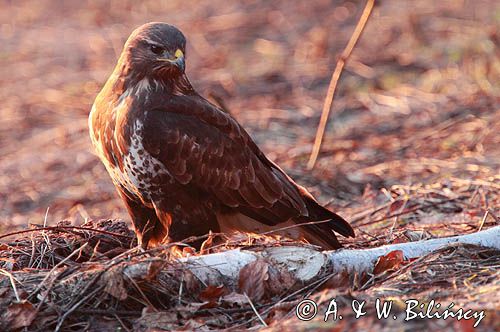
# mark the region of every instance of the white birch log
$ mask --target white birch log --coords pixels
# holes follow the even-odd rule
[[[326,269],[335,274],[345,270],[349,272],[371,272],[377,259],[381,256],[395,250],[402,250],[406,259],[417,258],[450,244],[456,243],[471,244],[500,249],[500,225],[477,233],[464,235],[388,245],[376,248],[366,249],[342,249],[334,251],[317,251],[307,247],[299,247],[289,246],[268,248],[262,251],[257,252],[246,250],[234,250],[201,256],[195,256],[181,259],[180,262],[187,266],[189,270],[203,282],[207,284],[214,284],[222,280],[232,284],[237,283],[240,270],[246,265],[259,258],[265,258],[279,268],[285,268],[299,281],[306,282],[313,279]]]
[[[472,244],[485,247],[500,249],[500,225],[487,230],[465,235],[424,240],[419,241],[387,245],[376,248],[356,250],[342,250],[327,252],[328,256],[333,267],[334,272],[338,272],[346,269],[349,271],[370,271],[373,267],[378,257],[385,255],[390,252],[396,250],[402,250],[406,259],[421,257],[447,245],[455,243]]]

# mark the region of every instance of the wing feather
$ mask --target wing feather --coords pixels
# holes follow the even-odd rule
[[[144,118],[143,145],[148,152],[161,161],[168,171],[180,184],[192,186],[211,194],[218,198],[222,204],[239,210],[243,213],[269,225],[273,225],[304,214],[307,210],[298,190],[290,180],[278,167],[268,160],[247,134],[235,120],[200,97],[192,96],[176,96],[146,111]]]

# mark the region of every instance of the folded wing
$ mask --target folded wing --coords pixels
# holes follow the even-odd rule
[[[312,231],[324,232],[325,227],[329,230],[333,229],[346,236],[353,236],[352,229],[342,218],[322,207],[302,188],[298,186],[277,166],[269,161],[244,130],[231,116],[218,109],[207,101],[197,96],[178,96],[156,103],[146,112],[144,121],[143,142],[145,148],[151,155],[160,160],[176,181],[183,185],[198,188],[216,197],[222,204],[269,226],[276,225],[293,218],[298,224],[314,220],[338,219],[342,220],[338,227],[328,226],[307,226]],[[332,242],[339,244],[331,231],[323,237],[332,237]],[[336,220],[335,225],[340,222]]]

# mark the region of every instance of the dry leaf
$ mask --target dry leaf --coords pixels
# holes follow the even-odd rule
[[[267,261],[263,259],[258,259],[246,265],[240,270],[238,283],[239,289],[241,293],[246,293],[252,301],[258,301],[262,299],[265,293],[265,282],[269,277],[268,271],[269,269],[269,265]]]
[[[404,261],[404,256],[402,250],[395,250],[390,252],[384,256],[380,256],[377,261],[373,273],[376,275],[380,274],[386,271],[393,270],[397,269]]]
[[[226,304],[231,307],[236,305],[241,307],[248,304],[248,300],[243,294],[235,293],[237,292],[233,292],[227,295],[226,295],[221,298],[221,303]]]
[[[408,239],[404,236],[400,236],[396,237],[391,243],[393,244],[406,243],[408,242]]]
[[[402,200],[396,200],[390,205],[389,210],[389,214],[391,215],[395,213],[401,212],[401,208],[406,204],[406,201]]]
[[[476,331],[476,330],[473,325],[475,324],[475,321],[473,320],[461,320],[456,323],[459,327],[459,329],[456,329],[462,332],[472,332]]]
[[[2,325],[10,330],[16,330],[25,327],[29,327],[35,318],[38,312],[34,306],[30,302],[26,301],[11,304],[7,309],[2,318]]]
[[[344,290],[348,289],[351,285],[351,277],[347,270],[343,270],[342,272],[334,274],[325,284],[324,289],[335,289]]]
[[[270,264],[268,267],[268,277],[266,282],[264,283],[266,292],[266,298],[269,298],[273,296],[278,295],[290,290],[295,284],[296,280],[292,274],[287,269],[283,269],[279,270],[275,268]]]
[[[142,331],[146,330],[148,331],[157,329],[168,330],[175,330],[179,328],[180,324],[177,313],[174,311],[163,311],[157,312],[150,308],[145,307],[142,312],[141,317],[136,320],[134,324],[133,331]]]
[[[155,281],[158,275],[161,271],[165,265],[163,262],[157,260],[149,263],[147,274],[144,278],[145,280],[150,281]]]
[[[226,293],[226,289],[225,289],[224,285],[217,286],[209,285],[208,287],[203,290],[200,294],[200,299],[207,301],[214,302],[219,299],[222,295]]]
[[[105,286],[104,291],[105,292],[120,300],[125,300],[128,296],[127,292],[124,285],[123,273],[121,268],[113,268],[107,271],[106,271],[104,275],[102,280],[105,282]]]
[[[185,287],[185,288],[189,293],[193,294],[197,294],[200,290],[200,282],[198,278],[190,271],[186,269],[185,268],[182,272],[182,279],[184,283]]]
[[[177,330],[184,331],[209,331],[211,330],[203,320],[197,319],[189,319],[182,328],[181,328]]]
[[[417,231],[409,230],[405,230],[404,232],[404,236],[411,242],[412,242],[429,239],[433,237],[430,233],[424,230],[419,230],[421,231],[415,230]]]

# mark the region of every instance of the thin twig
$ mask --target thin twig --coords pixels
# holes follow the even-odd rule
[[[89,243],[84,243],[83,245],[76,249],[69,255],[62,260],[51,269],[46,275],[42,281],[28,297],[29,298],[33,296],[35,294],[43,287],[45,283],[50,277],[54,271],[55,271],[66,262],[79,252],[85,248],[88,244]],[[45,295],[38,305],[39,308],[44,301],[44,300],[47,295]]]
[[[90,231],[100,233],[112,236],[120,237],[125,238],[132,238],[131,236],[117,233],[110,232],[98,229],[84,227],[76,226],[49,226],[47,227],[36,228],[34,229],[22,230],[1,235],[0,234],[0,239],[11,236],[30,232],[57,231],[77,230]]]
[[[334,98],[334,95],[338,81],[341,75],[342,71],[365,27],[374,6],[375,0],[367,0],[365,7],[356,27],[346,47],[338,60],[329,85],[323,108],[319,125],[316,134],[315,140],[308,164],[307,166],[309,170],[313,169],[319,154],[320,149],[329,115]]]
[[[253,311],[263,325],[266,327],[268,326],[266,322],[263,319],[256,309],[254,305],[249,297],[246,293],[242,294],[245,296]]]
[[[124,271],[124,276],[128,278],[131,283],[142,297],[145,301],[146,302],[140,302],[146,306],[150,306],[150,307],[154,308],[154,306],[150,301],[149,299],[139,286],[135,280],[126,273]]]
[[[490,211],[488,210],[487,209],[479,225],[478,231],[481,231],[488,216]]]
[[[457,197],[451,198],[436,202],[431,202],[417,205],[413,207],[407,209],[400,212],[395,213],[373,220],[369,220],[363,223],[359,223],[350,222],[358,228],[362,226],[365,226],[387,220],[393,217],[398,217],[404,215],[423,209],[427,208],[434,207],[450,202],[460,200],[466,198],[466,196],[459,196]]]
[[[66,318],[81,305],[86,301],[91,298],[97,293],[101,291],[104,287],[100,286],[102,287],[98,287],[91,292],[76,303],[63,314],[54,330],[56,332],[60,331],[61,328]]]
[[[0,274],[3,275],[7,276],[9,278],[13,291],[16,298],[17,302],[20,302],[21,301],[21,297],[20,299],[15,282],[16,280],[14,276],[9,272],[3,269],[0,269]]]
[[[274,303],[274,304],[263,311],[263,315],[265,315],[269,313],[272,309],[273,308],[282,303],[298,295],[306,290],[319,284],[324,282],[323,278],[318,279],[320,280],[316,280],[295,291]],[[238,324],[234,326],[232,326],[233,329],[237,329],[255,320],[256,318],[255,316],[253,317],[243,323]]]
[[[117,314],[116,313],[112,316],[114,316],[120,324],[123,329],[128,332],[132,331],[128,328],[127,327]]]

